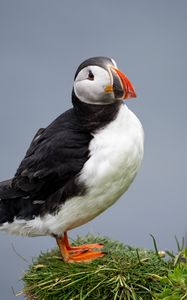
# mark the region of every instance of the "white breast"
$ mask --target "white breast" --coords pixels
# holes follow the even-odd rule
[[[95,134],[90,144],[89,151],[90,149],[90,158],[86,163],[82,171],[80,178],[80,182],[86,183],[92,194],[100,194],[100,191],[108,193],[108,189],[114,196],[114,190],[116,194],[122,193],[126,190],[133,179],[140,165],[143,155],[143,130],[141,124],[135,115],[128,109],[126,105],[123,105],[120,110],[117,118],[106,127]]]
[[[90,144],[90,158],[85,164],[78,181],[85,183],[87,187],[87,193],[82,197],[74,197],[73,199],[69,200],[62,206],[61,210],[57,216],[46,216],[46,227],[50,228],[50,231],[58,234],[86,223],[101,213],[115,202],[128,188],[132,182],[140,166],[143,155],[143,130],[140,122],[134,114],[128,109],[126,105],[122,105],[116,119],[103,129],[96,133]]]
[[[85,184],[87,188],[87,193],[83,196],[75,197],[67,201],[62,205],[61,209],[57,215],[47,215],[42,218],[38,217],[34,220],[29,221],[22,228],[22,232],[29,235],[46,234],[62,234],[66,231],[86,223],[101,213],[115,202],[128,188],[136,175],[141,163],[143,156],[143,130],[141,124],[135,115],[128,109],[126,105],[122,105],[116,119],[109,124],[94,135],[89,147],[90,153],[90,157],[85,164],[79,177],[79,181]]]

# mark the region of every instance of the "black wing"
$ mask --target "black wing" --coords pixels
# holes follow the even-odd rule
[[[72,108],[59,117],[45,129],[39,129],[32,142],[13,179],[3,182],[0,186],[0,225],[4,222],[12,222],[15,218],[31,219],[39,215],[43,215],[47,212],[54,213],[58,210],[59,205],[69,198],[84,193],[85,187],[77,182],[76,178],[89,156],[89,144],[92,137],[88,132],[84,131]]]
[[[59,189],[63,187],[79,173],[87,159],[89,154],[88,150],[88,146],[91,139],[91,135],[82,130],[73,109],[71,109],[60,116],[50,125],[45,129],[39,129],[32,142],[27,152],[16,173],[12,183],[14,188],[28,193],[33,199],[35,198],[44,199]]]

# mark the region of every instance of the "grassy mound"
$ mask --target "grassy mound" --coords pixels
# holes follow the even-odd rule
[[[111,300],[125,299],[130,300],[164,299],[165,300],[176,300],[187,299],[187,268],[185,256],[187,252],[180,248],[177,257],[170,253],[170,259],[161,258],[162,254],[158,252],[155,243],[155,251],[142,249],[138,249],[127,246],[115,241],[112,241],[106,238],[100,237],[87,236],[86,238],[78,238],[73,244],[96,243],[105,243],[105,250],[108,254],[102,258],[86,264],[80,263],[72,264],[64,263],[61,259],[59,251],[56,249],[47,253],[43,253],[33,262],[23,279],[25,286],[23,292],[26,296],[28,300],[73,300],[77,299],[82,300],[88,299]]]

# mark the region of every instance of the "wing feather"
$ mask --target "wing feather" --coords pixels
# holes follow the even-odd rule
[[[78,175],[89,155],[88,147],[91,139],[91,135],[82,129],[72,108],[71,109],[57,118],[54,122],[45,129],[43,128],[39,129],[32,141],[30,146],[13,179],[12,185],[16,190],[20,190],[29,194],[31,198],[35,199],[36,198],[44,199],[51,194],[55,192],[60,188],[65,188],[69,181],[70,181]]]

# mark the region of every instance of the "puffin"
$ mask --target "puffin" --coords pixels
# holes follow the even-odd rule
[[[30,145],[13,178],[0,182],[0,230],[12,234],[35,237],[47,235],[55,238],[64,262],[79,263],[90,262],[105,255],[103,249],[104,245],[99,243],[74,246],[69,242],[67,232],[90,221],[103,212],[117,201],[127,190],[133,181],[140,167],[143,156],[144,138],[143,128],[138,118],[126,105],[126,100],[137,97],[134,88],[126,75],[119,70],[114,59],[107,57],[91,57],[80,64],[75,74],[72,92],[72,108],[64,112],[45,128],[40,128],[32,140]]]

